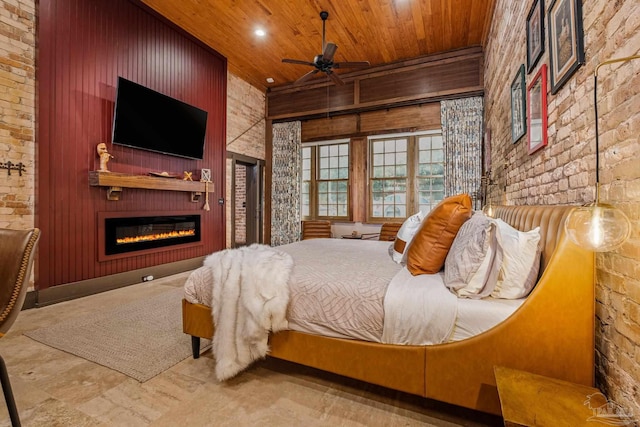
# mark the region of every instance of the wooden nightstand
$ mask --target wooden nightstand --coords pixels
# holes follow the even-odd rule
[[[633,425],[633,420],[624,413],[615,403],[607,401],[606,397],[596,388],[571,383],[505,367],[494,367],[495,375],[505,426],[567,426],[574,427],[578,426],[613,425],[608,421],[617,420],[616,425],[622,425],[625,420],[631,421],[628,425]]]

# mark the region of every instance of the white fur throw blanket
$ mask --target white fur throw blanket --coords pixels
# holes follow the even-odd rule
[[[221,381],[231,378],[256,360],[265,357],[268,351],[268,335],[270,331],[276,332],[288,328],[288,323],[285,316],[289,299],[289,280],[293,267],[293,260],[290,255],[265,245],[254,244],[247,247],[225,250],[211,254],[204,260],[204,266],[209,267],[213,278],[211,307],[215,330],[212,343],[212,350],[216,361],[215,370],[216,377]]]

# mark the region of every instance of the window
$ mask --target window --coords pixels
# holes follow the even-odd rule
[[[369,184],[370,197],[369,220],[380,221],[406,218],[419,210],[428,212],[444,198],[444,157],[442,137],[440,133],[431,132],[427,134],[405,134],[394,136],[369,138],[370,165],[369,172]]]
[[[444,199],[444,158],[443,141],[441,135],[436,135],[432,136],[418,136],[418,169],[416,175],[418,194],[418,209],[425,212],[428,212]]]
[[[349,142],[336,142],[302,146],[302,171],[301,206],[303,219],[309,219],[330,218],[347,219],[349,214]]]
[[[371,175],[372,217],[379,218],[407,218],[406,210],[407,206],[407,138],[376,140],[371,141],[372,162]]]

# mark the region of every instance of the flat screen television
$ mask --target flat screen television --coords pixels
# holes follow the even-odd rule
[[[207,112],[198,108],[118,76],[117,91],[113,126],[112,141],[116,144],[183,157],[195,159],[203,159],[207,117]]]

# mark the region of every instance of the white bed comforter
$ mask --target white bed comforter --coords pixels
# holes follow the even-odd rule
[[[401,267],[390,259],[387,250],[389,242],[343,239],[312,239],[281,246],[278,249],[290,254],[294,260],[290,292],[290,302],[287,314],[290,329],[325,336],[380,342],[382,334],[385,314],[383,304],[388,284]]]
[[[456,316],[457,298],[444,287],[441,274],[413,276],[404,268],[392,261],[388,254],[389,242],[342,239],[312,239],[278,247],[277,250],[290,254],[294,262],[290,283],[290,299],[286,315],[289,329],[325,336],[398,344],[428,344],[446,341],[454,325]],[[209,305],[216,304],[217,296],[212,294],[212,272],[198,268],[185,282],[185,297],[189,302]]]

